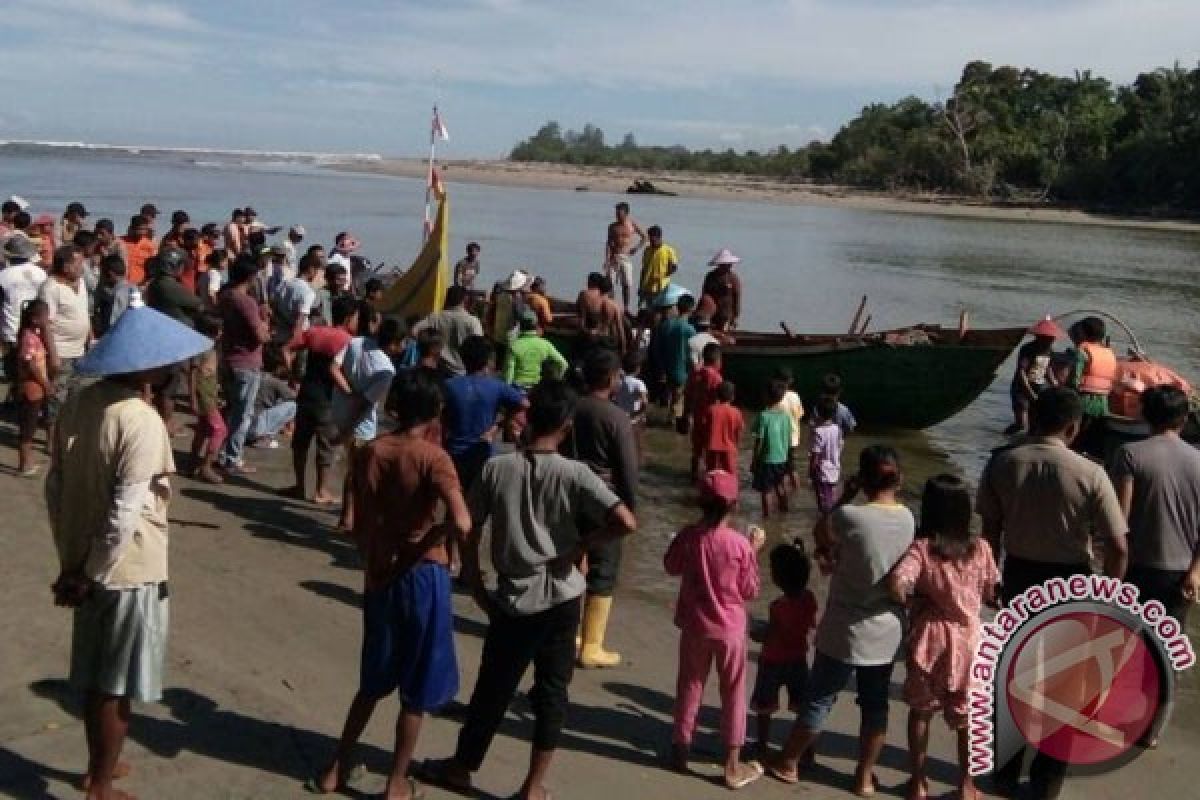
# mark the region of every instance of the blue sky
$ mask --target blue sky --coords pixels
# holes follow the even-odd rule
[[[5,103],[0,104],[0,138],[416,155],[425,150],[429,105],[439,97],[452,140],[443,150],[448,157],[499,156],[549,118],[568,128],[595,122],[614,140],[632,130],[641,142],[735,149],[793,145],[828,136],[865,104],[914,93],[930,99],[952,87],[964,62],[976,58],[1068,74],[1083,68],[1125,83],[1141,69],[1200,60],[1200,3],[1190,0],[718,0],[344,0],[20,0],[4,4]]]

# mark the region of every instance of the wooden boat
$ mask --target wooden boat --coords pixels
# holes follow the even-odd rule
[[[766,387],[776,369],[786,366],[793,374],[795,390],[805,399],[818,396],[825,374],[839,374],[843,385],[842,400],[850,407],[863,427],[923,429],[948,419],[974,401],[995,379],[997,371],[1025,336],[1026,327],[974,330],[921,325],[909,328],[863,334],[783,334],[738,332],[735,344],[723,347],[724,375],[737,386],[739,405],[751,409],[762,408]],[[565,326],[553,326],[545,333],[567,354],[573,352],[577,331]]]

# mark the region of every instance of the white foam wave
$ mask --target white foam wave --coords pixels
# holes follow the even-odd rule
[[[0,140],[0,147],[22,147],[117,152],[135,155],[165,154],[236,158],[243,158],[291,163],[300,162],[319,164],[335,164],[349,162],[373,162],[382,160],[382,155],[375,153],[331,153],[300,151],[283,151],[155,146],[39,140]]]

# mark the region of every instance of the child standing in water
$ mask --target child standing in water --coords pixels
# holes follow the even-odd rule
[[[840,477],[840,458],[843,445],[842,431],[836,421],[837,403],[836,398],[826,395],[818,400],[815,413],[816,424],[812,431],[809,462],[809,474],[816,497],[818,511],[822,516],[832,512],[837,500]]]
[[[733,404],[736,397],[736,390],[734,384],[724,380],[717,389],[715,402],[709,409],[706,422],[707,432],[707,441],[705,447],[705,465],[707,470],[722,470],[739,477],[738,450],[744,427],[744,420],[741,412]]]
[[[930,721],[936,712],[942,712],[950,728],[957,731],[961,798],[973,800],[979,796],[969,772],[968,693],[971,683],[970,670],[979,639],[981,605],[993,602],[995,585],[1001,580],[989,545],[971,533],[972,498],[966,484],[956,476],[943,474],[928,480],[923,493],[919,536],[894,568],[888,580],[889,591],[897,603],[911,600],[904,699],[909,706],[908,741],[911,775],[906,796],[912,800],[922,800],[929,795],[925,771]]]
[[[715,662],[719,680],[721,703],[721,730],[726,749],[724,783],[730,789],[740,789],[763,776],[763,768],[756,762],[742,763],[740,756],[746,729],[746,603],[756,598],[759,588],[757,553],[765,542],[765,532],[753,528],[749,538],[728,526],[738,500],[738,480],[726,471],[710,471],[701,479],[701,520],[679,532],[669,546],[663,562],[668,575],[682,577],[675,620],[680,629],[679,662],[673,737],[673,767],[685,772],[708,672]]]
[[[779,544],[770,553],[771,580],[785,593],[771,604],[767,631],[759,660],[758,671],[750,705],[757,716],[757,744],[760,756],[768,756],[770,748],[770,730],[772,714],[779,710],[779,693],[781,688],[787,688],[790,709],[796,711],[803,698],[808,677],[808,647],[810,636],[816,625],[817,603],[814,594],[807,588],[812,564],[798,539],[794,544]]]
[[[761,494],[762,512],[764,519],[769,517],[773,495],[777,511],[786,512],[788,508],[788,493],[786,483],[790,452],[792,420],[788,413],[778,407],[787,392],[787,383],[777,379],[770,382],[767,393],[767,408],[758,415],[754,428],[753,488]]]
[[[1020,347],[1010,392],[1015,422],[1005,430],[1006,436],[1024,432],[1029,429],[1029,409],[1043,388],[1056,382],[1050,367],[1053,345],[1056,339],[1064,334],[1062,330],[1049,316],[1028,330],[1036,338]]]

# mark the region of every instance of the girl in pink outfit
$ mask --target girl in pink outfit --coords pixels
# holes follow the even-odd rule
[[[757,762],[741,763],[740,754],[745,738],[747,707],[745,690],[747,651],[747,617],[744,605],[759,594],[757,554],[765,542],[765,533],[755,528],[749,538],[728,526],[737,503],[739,485],[735,475],[722,471],[710,471],[701,479],[701,506],[703,515],[699,522],[679,532],[669,546],[663,562],[669,575],[682,577],[675,620],[681,631],[673,739],[675,768],[686,773],[689,752],[708,674],[715,663],[719,681],[722,710],[721,731],[726,746],[725,783],[729,789],[740,789],[763,776],[763,768]]]
[[[889,578],[889,590],[898,603],[911,599],[904,700],[910,707],[908,733],[911,774],[907,795],[910,800],[922,800],[928,796],[925,766],[930,721],[936,712],[942,712],[949,726],[957,731],[960,768],[960,796],[966,800],[979,797],[968,770],[968,692],[971,684],[970,671],[980,632],[981,605],[992,602],[999,575],[990,546],[970,531],[972,509],[971,496],[965,483],[953,475],[940,475],[928,480],[923,493],[919,537],[895,566]]]

